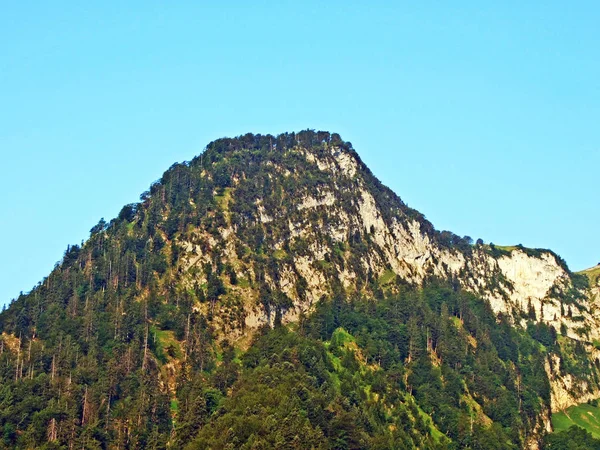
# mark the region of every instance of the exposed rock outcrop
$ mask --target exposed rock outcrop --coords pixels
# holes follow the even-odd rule
[[[390,191],[375,179],[353,151],[332,145],[316,151],[299,146],[292,148],[281,161],[263,163],[270,184],[295,178],[297,168],[288,161],[303,161],[302,177],[316,180],[308,186],[299,186],[292,196],[281,187],[275,206],[272,199],[258,194],[251,198],[250,208],[242,222],[229,209],[250,200],[240,194],[250,177],[244,173],[236,173],[227,189],[227,201],[222,204],[224,222],[217,233],[200,229],[192,236],[188,234],[177,242],[185,251],[181,269],[185,273],[190,287],[208,282],[205,274],[200,268],[213,263],[216,253],[221,263],[231,266],[240,279],[254,280],[250,287],[229,286],[230,295],[243,299],[242,311],[236,313],[241,319],[241,327],[222,326],[230,337],[238,339],[246,335],[248,330],[274,320],[277,311],[283,321],[294,321],[303,313],[308,312],[320,297],[332,295],[341,286],[348,294],[369,292],[380,280],[391,289],[390,279],[418,286],[431,277],[450,280],[488,300],[493,311],[508,318],[517,326],[526,327],[527,321],[542,322],[551,326],[566,339],[579,341],[590,350],[592,341],[600,336],[600,322],[595,304],[600,292],[598,285],[589,291],[577,286],[566,265],[553,252],[515,247],[498,247],[482,244],[474,245],[453,235],[436,232],[423,216],[407,207]],[[552,389],[552,410],[557,410],[598,395],[598,387],[590,381],[561,373],[555,356],[546,366]],[[252,227],[260,227],[265,233],[264,257],[249,260],[241,251]],[[289,300],[265,309],[257,286],[262,284],[268,291],[281,292]],[[230,317],[232,303],[222,302],[218,307],[224,310],[216,317]],[[291,248],[295,257],[288,257]]]

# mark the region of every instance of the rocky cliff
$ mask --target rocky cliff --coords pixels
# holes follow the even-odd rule
[[[0,390],[1,417],[12,417],[10,389],[17,389],[19,407],[26,407],[34,388],[47,393],[39,406],[44,418],[11,423],[31,448],[44,442],[40,427],[49,427],[49,440],[86,442],[91,433],[111,433],[110,442],[129,442],[129,434],[170,433],[163,443],[190,438],[210,421],[219,421],[224,408],[232,406],[237,376],[251,377],[257,367],[269,371],[281,362],[310,372],[314,390],[329,392],[313,432],[320,437],[332,408],[343,412],[352,404],[373,419],[364,438],[374,423],[391,434],[411,417],[419,431],[412,442],[443,444],[442,435],[470,446],[479,433],[489,444],[492,435],[533,448],[550,428],[550,412],[599,396],[600,338],[598,267],[581,274],[572,273],[561,258],[549,250],[497,246],[435,229],[429,221],[376,179],[353,149],[336,134],[308,131],[274,136],[249,135],[216,141],[192,161],[174,165],[134,204],[126,205],[112,222],[99,221],[83,246],[71,246],[49,276],[0,315],[0,377],[10,391]],[[305,354],[276,333],[290,323],[289,330],[301,330],[310,322],[311,337],[299,332]],[[422,414],[415,404],[426,409],[429,420],[444,431],[437,433],[418,419]],[[353,398],[340,398],[340,376],[352,385]],[[342,324],[362,339],[359,345]],[[179,420],[194,426],[177,428]],[[279,357],[270,344],[286,353]],[[154,428],[153,420],[160,420],[160,431]],[[269,343],[269,328],[276,337]],[[237,358],[247,352],[244,364]]]
[[[573,285],[573,275],[558,256],[547,250],[533,250],[520,247],[498,247],[482,244],[473,245],[464,239],[447,232],[439,233],[420,214],[404,205],[395,195],[379,184],[354,152],[332,145],[318,152],[300,147],[290,149],[278,163],[268,161],[263,164],[265,180],[280,189],[278,203],[271,208],[272,196],[257,195],[246,197],[250,175],[242,169],[223,190],[220,201],[225,219],[217,234],[200,229],[178,237],[177,242],[186,252],[182,269],[190,274],[189,281],[207,281],[193,271],[194,266],[212,261],[217,248],[223,262],[231,263],[240,276],[257,277],[256,267],[235,250],[245,245],[243,239],[255,226],[265,230],[265,259],[275,259],[279,275],[265,274],[267,284],[286,293],[294,302],[283,315],[293,314],[306,308],[338,283],[350,292],[362,292],[376,281],[389,285],[391,281],[419,284],[429,277],[455,279],[466,288],[487,298],[495,313],[508,314],[519,324],[533,310],[536,320],[550,324],[558,330],[563,324],[570,338],[593,340],[599,331],[592,295],[584,288]],[[300,175],[320,179],[312,186],[301,186],[291,195],[285,192],[285,182],[295,180],[301,185]],[[243,221],[237,216],[240,203],[245,203]],[[357,261],[358,246],[367,250]],[[306,284],[301,293],[295,289],[298,283]],[[291,249],[295,250],[293,258],[286,258]],[[235,153],[224,158],[235,158]]]
[[[237,279],[253,282],[227,286],[231,301],[220,302],[218,318],[226,318],[222,323],[223,331],[235,339],[248,337],[248,330],[276,320],[292,321],[309,312],[318,299],[342,290],[347,294],[365,295],[379,289],[392,290],[403,284],[419,285],[431,277],[450,280],[488,300],[494,313],[506,316],[517,326],[525,328],[527,321],[541,322],[553,327],[565,343],[579,342],[587,348],[591,361],[597,357],[591,344],[600,334],[600,323],[596,303],[599,287],[589,290],[578,275],[571,273],[562,259],[550,251],[472,243],[451,233],[436,231],[422,215],[406,206],[397,196],[379,183],[352,149],[336,143],[324,142],[318,147],[297,145],[266,161],[254,158],[248,150],[241,149],[223,153],[214,170],[202,172],[206,178],[218,172],[218,166],[231,166],[233,161],[245,161],[228,174],[215,192],[219,206],[212,214],[221,224],[216,228],[201,226],[174,239],[183,252],[179,270],[182,279],[190,287],[208,283],[207,273],[198,269],[214,263],[215,257],[235,271]],[[587,374],[579,377],[560,373],[560,356],[553,356],[546,365],[553,390],[552,409],[557,410],[598,395],[597,383]],[[260,239],[261,254],[253,255],[246,251],[248,239]],[[280,302],[265,304],[265,291],[284,293]]]

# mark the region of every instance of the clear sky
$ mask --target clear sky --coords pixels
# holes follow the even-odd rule
[[[215,138],[246,133],[276,133],[311,128],[338,132],[351,143],[375,174],[410,205],[424,213],[439,228],[497,243],[552,248],[576,271],[600,262],[598,185],[600,161],[600,8],[598,1],[417,2],[399,1],[212,2],[229,6],[207,6],[203,1],[3,2],[0,11],[0,304],[33,287],[60,260],[67,245],[81,242],[101,217],[112,219],[124,204],[134,202],[172,163],[191,159]]]

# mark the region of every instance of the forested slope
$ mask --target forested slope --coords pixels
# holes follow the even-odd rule
[[[503,249],[435,230],[423,215],[407,206],[372,175],[349,144],[335,134],[309,131],[272,136],[249,135],[216,141],[191,162],[173,165],[135,204],[125,206],[115,220],[98,222],[85,244],[70,246],[51,274],[0,315],[0,426],[4,427],[1,445],[7,448],[513,448],[535,447],[550,427],[549,417],[559,384],[570,378],[565,403],[597,391],[597,360],[592,352],[596,318],[586,279],[571,273],[565,263],[551,252],[520,247]]]

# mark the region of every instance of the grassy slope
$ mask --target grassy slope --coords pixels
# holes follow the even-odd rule
[[[592,284],[596,282],[597,282],[600,277],[600,264],[593,267],[584,270],[578,273],[586,275],[589,279]]]
[[[350,350],[358,356],[359,361],[361,361],[363,371],[374,369],[365,364],[359,348],[354,337],[343,328],[339,328],[334,331],[331,341],[325,343],[326,348],[329,350],[333,340],[340,347]],[[435,441],[439,443],[445,440],[445,436],[436,426],[431,416],[421,409],[412,395],[405,393],[405,401],[414,403],[423,421],[428,425],[431,435]],[[328,356],[334,367],[336,372],[344,370],[342,363],[340,358],[329,351]],[[334,381],[339,388],[339,378],[334,374]],[[370,389],[369,385],[366,389]]]
[[[518,249],[518,247],[513,245],[508,246],[496,245],[494,246],[497,248],[506,251],[511,252],[516,249]]]
[[[585,429],[593,434],[595,438],[600,438],[600,408],[585,403],[579,405],[573,406],[562,412],[556,413],[552,415],[552,422],[555,432],[567,430],[571,425],[576,425]]]

